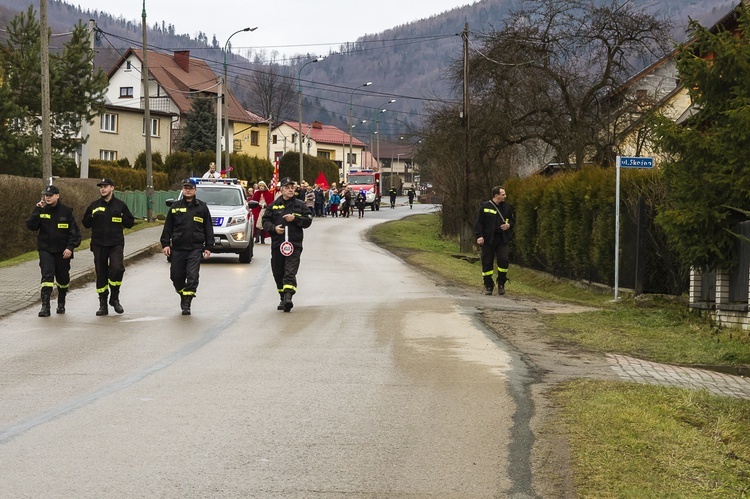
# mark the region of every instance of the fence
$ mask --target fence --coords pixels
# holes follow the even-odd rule
[[[121,192],[117,191],[116,196],[126,203],[134,217],[138,219],[143,219],[147,218],[147,196],[145,191],[125,191]],[[160,215],[166,215],[167,211],[167,207],[165,203],[166,199],[176,199],[181,191],[154,191],[153,200],[153,212],[155,216]]]

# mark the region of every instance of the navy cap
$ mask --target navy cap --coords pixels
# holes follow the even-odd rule
[[[114,186],[115,184],[112,179],[106,178],[102,178],[97,184],[97,186],[101,186],[108,185]]]
[[[59,190],[56,186],[52,185],[48,185],[43,192],[43,194],[48,195],[50,195],[59,194]]]
[[[295,183],[290,177],[286,177],[281,180],[279,185],[282,187],[288,185],[292,185]]]
[[[196,184],[195,180],[194,180],[191,178],[186,178],[182,180],[181,185],[184,186],[195,186]]]

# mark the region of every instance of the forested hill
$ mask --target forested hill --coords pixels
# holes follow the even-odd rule
[[[371,120],[382,104],[394,98],[398,101],[388,105],[389,112],[383,115],[379,123],[382,136],[393,136],[405,133],[419,122],[425,106],[432,99],[460,99],[460,92],[451,89],[447,76],[451,64],[461,58],[462,46],[461,33],[466,22],[469,26],[471,50],[477,47],[483,34],[502,27],[504,17],[510,8],[519,8],[519,0],[481,0],[468,5],[375,34],[368,34],[330,54],[320,62],[306,66],[301,76],[304,104],[305,122],[315,119],[347,129],[350,97],[356,122],[365,119]],[[97,41],[97,64],[107,70],[129,46],[140,46],[142,37],[139,19],[116,18],[104,12],[82,10],[60,0],[48,0],[48,18],[53,33],[67,32],[72,25],[92,18],[104,33]],[[733,8],[740,0],[633,0],[649,11],[672,19],[675,26],[673,35],[678,42],[684,39],[685,28],[690,17],[706,25],[714,22]],[[190,49],[191,56],[212,61],[219,73],[223,57],[220,45],[213,34],[199,33],[195,36],[184,34],[168,20],[149,20],[148,44],[155,49],[175,50]],[[243,61],[230,56],[234,75],[230,75],[230,84],[248,109],[256,112],[248,82],[254,73],[267,71],[269,66],[265,53],[243,54],[252,61]],[[35,0],[0,0],[0,25],[5,26],[13,16],[31,5],[38,14],[39,2]],[[296,86],[299,65],[308,59],[279,59],[279,71],[289,76]],[[350,91],[368,81],[374,84],[352,95]],[[289,115],[280,117],[296,120],[296,106],[291,105]],[[370,126],[359,128],[357,135],[366,140],[360,133]]]

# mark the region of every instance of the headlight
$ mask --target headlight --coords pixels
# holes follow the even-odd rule
[[[231,234],[231,235],[235,241],[239,241],[237,242],[243,241],[245,240],[245,236],[244,232],[238,232]]]
[[[247,216],[245,215],[239,215],[230,218],[227,224],[227,227],[238,225],[245,224],[247,220]]]

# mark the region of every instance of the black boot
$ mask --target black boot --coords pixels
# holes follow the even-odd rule
[[[58,288],[57,306],[56,311],[57,314],[64,314],[65,312],[66,299],[67,289],[65,288]]]
[[[99,308],[96,313],[96,316],[101,316],[108,315],[108,307],[107,302],[108,292],[104,291],[98,295],[99,299]]]
[[[193,296],[191,295],[182,295],[181,300],[181,305],[182,315],[191,315],[191,303]]]
[[[38,314],[39,317],[50,317],[50,300],[52,289],[51,287],[44,287],[41,291],[41,295],[42,307]]]
[[[283,310],[284,308],[284,294],[282,293],[280,293],[280,301],[278,307],[277,305],[277,310]]]
[[[284,293],[284,297],[282,301],[283,303],[283,308],[284,312],[290,312],[293,307],[292,299],[293,293],[287,291],[287,292]]]
[[[505,281],[500,282],[502,281],[499,278],[497,282],[498,286],[498,295],[503,295],[505,294],[505,290],[504,287]]]
[[[109,305],[113,306],[115,312],[119,314],[123,314],[124,310],[119,301],[119,293],[120,289],[119,286],[111,286],[111,294],[109,300]]]

